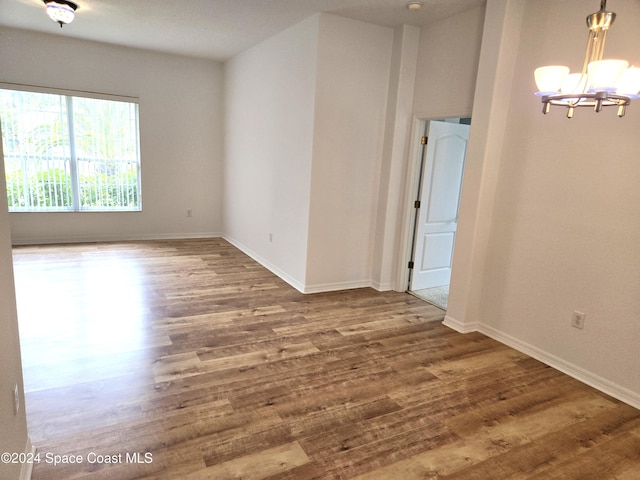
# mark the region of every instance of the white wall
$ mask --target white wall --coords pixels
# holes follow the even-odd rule
[[[224,185],[224,215],[225,237],[300,290],[307,292],[370,285],[378,174],[381,162],[387,90],[393,30],[326,14],[319,14],[300,23],[231,59],[225,69],[226,127]]]
[[[467,116],[471,113],[483,30],[484,5],[442,20],[434,24],[422,28],[421,33],[414,102],[414,112],[421,117],[437,118],[457,116]]]
[[[403,240],[407,238],[409,227],[404,228],[403,220],[408,208],[405,198],[405,187],[409,161],[416,145],[412,140],[413,120],[413,104],[420,35],[420,29],[414,26],[402,25],[395,28],[391,61],[383,155],[379,179],[377,212],[372,271],[372,286],[379,290],[389,290],[395,288],[403,292],[406,288],[408,276],[403,274],[400,283],[395,285],[400,271],[406,272],[404,260],[398,261],[398,255],[401,250]]]
[[[542,115],[532,76],[536,66],[552,63],[564,63],[575,69],[580,67],[587,30],[583,19],[598,8],[579,0],[489,0],[489,9],[498,6],[514,13],[522,11],[522,21],[490,25],[503,31],[500,43],[490,41],[494,55],[484,56],[498,65],[497,84],[507,98],[479,109],[488,125],[487,146],[480,157],[472,159],[480,165],[464,181],[477,187],[463,201],[464,216],[475,211],[474,232],[466,231],[467,240],[475,238],[476,251],[468,240],[462,261],[453,266],[457,277],[472,278],[472,284],[453,284],[449,314],[461,329],[479,329],[636,406],[640,406],[640,359],[638,355],[640,296],[640,215],[637,207],[640,203],[640,140],[637,135],[640,124],[640,106],[633,103],[624,119],[617,118],[613,108],[597,114],[590,109],[576,110],[573,120],[566,119],[564,110]],[[636,64],[640,63],[638,22],[640,18],[640,5],[634,0],[619,0],[609,7],[619,15],[607,38],[606,56],[627,58]],[[574,309],[586,313],[585,330],[573,329],[569,323]],[[455,290],[466,291],[463,300]],[[490,74],[482,81],[491,84]],[[474,123],[479,119],[474,108]],[[464,305],[470,297],[474,302]]]
[[[438,23],[421,27],[413,98],[411,108],[413,124],[405,128],[409,144],[405,148],[403,171],[404,184],[389,190],[389,199],[395,196],[399,209],[396,222],[385,226],[385,236],[389,240],[391,231],[395,231],[394,269],[382,269],[382,278],[394,278],[393,288],[399,291],[406,291],[409,272],[407,266],[410,259],[410,246],[412,241],[414,217],[413,203],[418,195],[421,147],[416,143],[422,134],[420,130],[421,120],[460,117],[468,117],[472,115],[484,27],[485,7],[481,6],[444,19]],[[480,137],[480,145],[484,144],[484,137]],[[456,245],[455,257],[460,256]],[[478,128],[472,125],[471,134]]]
[[[307,292],[370,285],[380,170],[381,166],[393,35],[392,29],[322,13],[320,21],[314,140],[306,285]]]
[[[0,81],[138,97],[140,102],[140,117],[143,211],[134,213],[12,213],[10,217],[14,243],[211,236],[222,233],[222,66],[213,61],[163,54],[72,39],[59,35],[0,28],[0,57],[2,61]],[[193,218],[186,218],[187,209],[193,210]]]
[[[495,201],[495,193],[500,166],[500,157],[504,141],[515,59],[516,59],[524,0],[495,0],[487,3],[476,87],[477,94],[474,98],[472,127],[467,151],[452,273],[446,323],[464,331],[474,330],[481,321],[480,314],[483,293],[485,266],[491,223]]]
[[[6,452],[13,453],[29,452],[31,448],[28,440],[23,382],[16,307],[9,219],[5,183],[0,181],[0,341],[0,453]],[[8,463],[0,462],[0,479],[18,479],[21,473],[21,465]],[[19,390],[20,409],[16,416],[14,408],[14,388],[17,383]],[[4,164],[0,161],[0,175],[4,178]],[[2,158],[2,145],[0,141],[0,158]]]
[[[225,66],[225,155],[224,178],[224,229],[226,238],[298,288],[304,289],[306,269],[307,239],[315,98],[317,44],[319,18],[314,16],[296,25],[229,60]]]

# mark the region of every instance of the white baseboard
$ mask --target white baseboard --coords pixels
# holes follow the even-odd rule
[[[464,333],[479,332],[523,353],[580,381],[635,408],[640,409],[640,394],[597,375],[537,347],[514,337],[483,323],[468,325],[457,320],[447,315],[442,323],[457,332]]]
[[[473,332],[478,331],[478,323],[470,324],[466,324],[455,319],[449,315],[445,315],[445,317],[442,323],[446,326],[460,333],[464,334]]]
[[[478,331],[500,342],[532,357],[590,386],[623,402],[636,408],[640,409],[640,394],[637,393],[586,370],[552,354],[520,340],[485,324],[479,324]]]
[[[361,280],[359,281],[341,282],[322,284],[318,284],[304,287],[303,293],[307,294],[327,292],[345,290],[361,288],[368,288],[372,286],[370,281],[366,280]]]
[[[304,291],[305,287],[304,284],[295,279],[285,272],[276,266],[272,264],[242,243],[223,234],[222,238],[263,266],[279,277],[301,293],[309,293]]]
[[[21,464],[21,468],[19,480],[31,480],[32,473],[33,467],[33,462],[26,462]],[[32,457],[35,453],[35,448],[32,443],[28,436],[24,452],[28,457]]]
[[[352,289],[372,287],[371,280],[363,280],[322,284],[307,285],[293,278],[289,275],[240,242],[223,234],[224,239],[234,246],[269,270],[300,292],[306,294],[310,294]]]
[[[371,281],[369,286],[380,292],[394,290],[394,286],[395,286],[392,282],[382,283]]]
[[[21,238],[12,239],[12,245],[16,246],[23,245],[37,245],[67,243],[84,243],[107,242],[130,241],[159,240],[177,240],[184,239],[215,238],[222,237],[222,233],[208,232],[200,233],[164,233],[150,234],[128,235],[121,235],[73,236],[69,236]]]
[[[469,333],[477,331],[493,339],[525,354],[580,381],[633,407],[640,409],[640,394],[608,380],[528,343],[514,337],[483,323],[466,324],[446,315],[442,324],[460,333]]]

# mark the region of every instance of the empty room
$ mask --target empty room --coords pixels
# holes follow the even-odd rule
[[[636,0],[240,0],[102,0],[0,0],[0,113],[2,141],[0,209],[0,480],[262,479],[640,479],[640,188],[640,68],[640,3]]]

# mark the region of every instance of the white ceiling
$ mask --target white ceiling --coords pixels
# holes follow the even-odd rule
[[[407,0],[76,0],[79,6],[74,22],[61,28],[46,16],[42,0],[0,0],[0,25],[51,33],[76,38],[218,60],[224,60],[318,12],[326,12],[389,27],[405,24],[421,26],[484,4],[485,0],[423,0],[423,8],[417,12],[408,11]]]

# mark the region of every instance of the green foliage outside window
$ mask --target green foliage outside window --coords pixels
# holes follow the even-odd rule
[[[7,195],[10,209],[20,210],[33,206],[40,208],[67,210],[72,209],[72,185],[71,176],[60,169],[52,169],[45,171],[40,171],[25,180],[24,174],[20,169],[12,174],[6,174]],[[105,174],[94,176],[80,176],[80,203],[84,209],[90,210],[105,207],[136,207],[138,203],[138,196],[137,175],[135,171],[118,177]]]
[[[139,165],[137,104],[129,102],[0,89],[0,111],[8,203],[10,211],[99,211],[140,210],[140,170]]]

